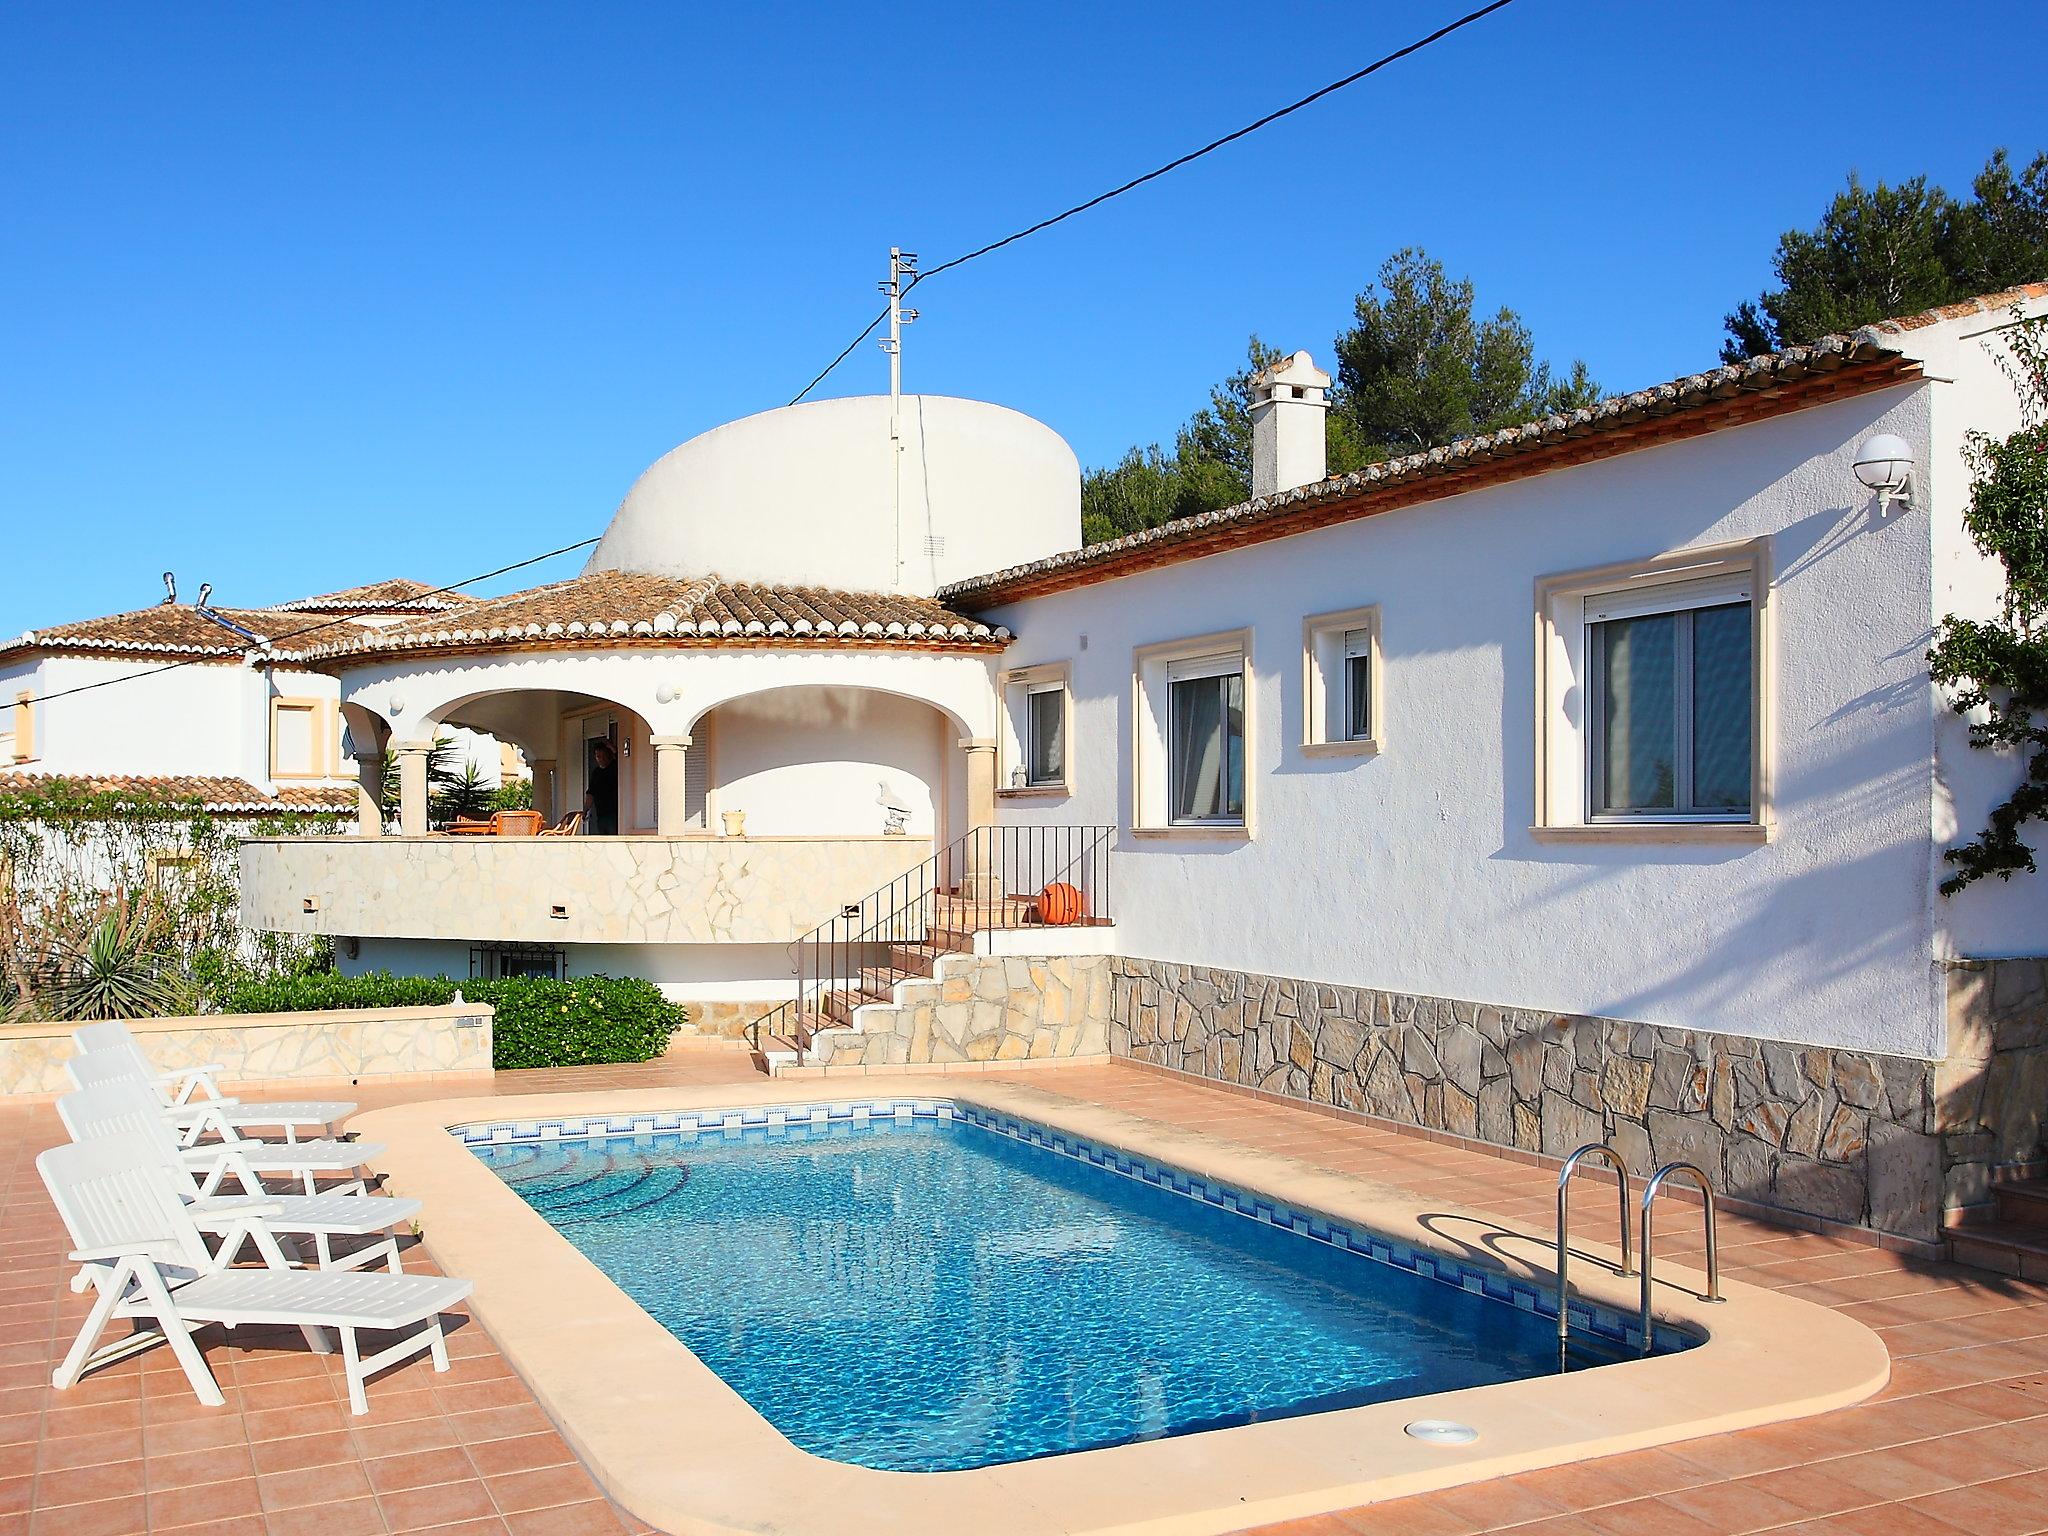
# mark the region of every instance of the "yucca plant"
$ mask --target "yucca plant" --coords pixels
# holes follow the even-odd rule
[[[44,1018],[67,1021],[139,1018],[180,1012],[187,995],[161,909],[151,902],[135,902],[118,895],[63,941],[48,984],[39,989],[35,1007]]]

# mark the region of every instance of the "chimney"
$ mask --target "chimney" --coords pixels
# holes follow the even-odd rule
[[[1269,496],[1326,478],[1325,417],[1330,376],[1316,368],[1308,351],[1299,351],[1254,375],[1252,382],[1253,461],[1251,490],[1254,497]]]

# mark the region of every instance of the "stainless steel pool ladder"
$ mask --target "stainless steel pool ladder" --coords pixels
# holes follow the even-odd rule
[[[1617,1150],[1608,1142],[1596,1142],[1580,1147],[1566,1159],[1559,1174],[1557,1198],[1556,1267],[1557,1297],[1557,1335],[1561,1345],[1568,1337],[1569,1196],[1571,1183],[1582,1161],[1592,1157],[1604,1158],[1612,1167],[1618,1180],[1621,1265],[1619,1273],[1624,1276],[1632,1273],[1630,1217],[1630,1181],[1625,1161]],[[1645,1268],[1647,1274],[1647,1235],[1646,1231]]]
[[[1650,1354],[1653,1335],[1652,1302],[1653,1272],[1653,1204],[1666,1181],[1675,1176],[1690,1177],[1701,1193],[1704,1224],[1707,1291],[1703,1299],[1708,1302],[1720,1303],[1715,1197],[1708,1177],[1696,1164],[1676,1160],[1658,1169],[1646,1183],[1641,1200],[1642,1260],[1640,1318],[1643,1353]]]

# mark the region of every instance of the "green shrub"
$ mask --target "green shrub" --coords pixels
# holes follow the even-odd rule
[[[328,972],[245,980],[231,987],[224,1000],[223,1011],[230,1013],[252,1013],[369,1008],[436,1006],[451,1002],[460,984],[447,977],[399,977],[383,971],[351,976]]]
[[[564,981],[540,978],[513,978],[466,983],[464,997],[493,1004],[493,1063],[501,1069],[647,1061],[664,1053],[671,1035],[686,1021],[683,1008],[667,1000],[652,982],[630,978],[588,977]]]
[[[281,1012],[358,1008],[435,1006],[451,1002],[459,989],[465,999],[493,1006],[493,1066],[504,1069],[647,1061],[664,1053],[670,1036],[686,1021],[685,1010],[666,999],[652,982],[632,978],[587,977],[564,981],[533,977],[456,981],[447,977],[400,977],[379,971],[356,976],[321,973],[242,983],[228,994],[226,1012]]]

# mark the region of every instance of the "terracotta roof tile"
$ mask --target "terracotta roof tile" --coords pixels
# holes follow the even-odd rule
[[[169,659],[232,663],[258,647],[257,642],[283,643],[297,636],[330,635],[361,630],[349,620],[356,615],[414,610],[427,615],[469,606],[476,600],[451,594],[421,598],[433,589],[413,580],[395,579],[268,608],[199,607],[188,603],[160,603],[146,608],[32,630],[0,644],[0,656],[34,651],[105,655],[160,656]]]
[[[60,781],[89,794],[118,793],[177,801],[198,801],[208,812],[242,814],[349,813],[357,807],[357,791],[353,785],[282,785],[274,796],[268,796],[247,780],[228,776],[177,775],[173,776],[41,773],[16,771],[0,772],[0,794],[30,792]]]
[[[803,645],[862,645],[882,649],[1001,650],[1010,635],[924,597],[664,577],[625,571],[603,571],[467,605],[460,613],[327,636],[309,647],[277,653],[302,662],[328,664],[343,658],[391,653],[608,646]]]
[[[394,579],[366,584],[275,605],[277,611],[357,614],[447,611],[472,604],[479,600],[463,593],[432,588],[425,583],[405,578]]]

